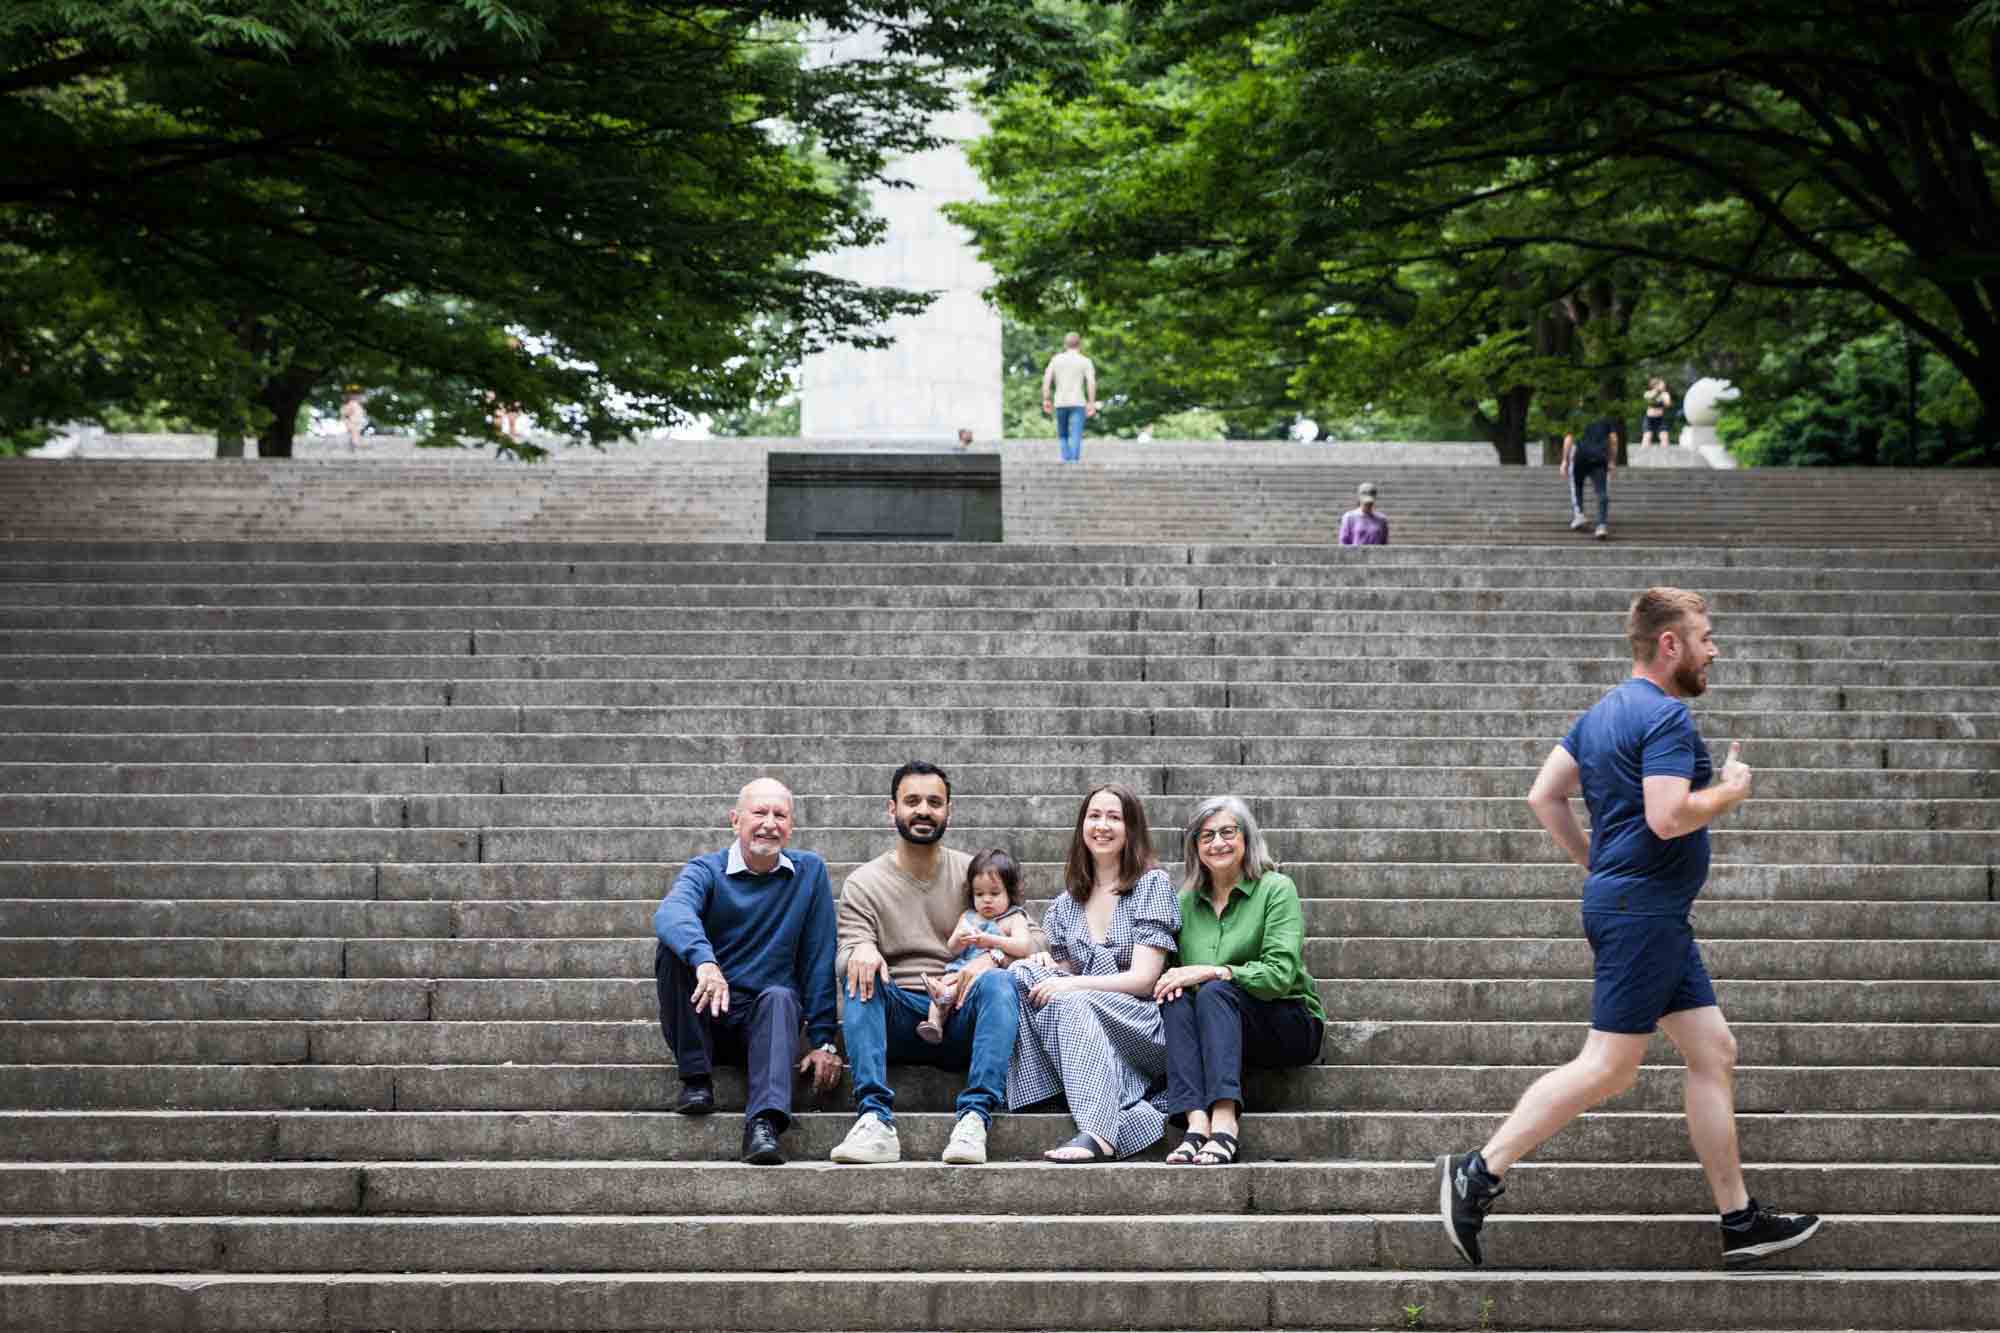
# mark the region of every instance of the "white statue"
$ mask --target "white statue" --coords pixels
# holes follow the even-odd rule
[[[1694,382],[1685,393],[1683,408],[1687,423],[1679,442],[1683,448],[1698,449],[1709,459],[1711,466],[1732,468],[1734,464],[1720,440],[1716,427],[1721,405],[1739,399],[1740,391],[1727,379],[1704,377]]]
[[[1721,403],[1734,401],[1740,397],[1740,391],[1727,379],[1705,377],[1694,382],[1687,390],[1683,404],[1685,416],[1689,425],[1712,429],[1717,424]]]

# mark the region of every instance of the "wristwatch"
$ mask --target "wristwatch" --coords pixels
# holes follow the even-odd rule
[[[994,947],[987,950],[990,960],[998,966],[1004,968],[1009,964],[1006,953],[1000,947]]]
[[[838,1052],[834,1043],[830,1041],[821,1044],[814,1049],[819,1052],[837,1056]]]

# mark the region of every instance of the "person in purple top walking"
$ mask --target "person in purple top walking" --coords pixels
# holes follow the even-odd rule
[[[1358,507],[1345,513],[1340,521],[1338,540],[1340,545],[1386,545],[1389,541],[1389,523],[1386,516],[1376,512],[1377,488],[1373,482],[1364,482],[1357,488]]]

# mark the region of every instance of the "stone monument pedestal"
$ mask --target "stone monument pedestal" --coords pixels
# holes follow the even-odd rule
[[[807,541],[999,542],[1003,540],[1001,456],[996,453],[948,452],[772,452],[768,459],[766,541]]]

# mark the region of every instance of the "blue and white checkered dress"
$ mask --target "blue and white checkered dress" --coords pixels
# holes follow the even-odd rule
[[[1104,944],[1092,941],[1082,908],[1067,893],[1053,901],[1042,924],[1052,959],[1070,964],[1068,971],[1041,969],[1023,960],[1008,968],[1020,994],[1020,1026],[1007,1081],[1008,1107],[1018,1109],[1062,1093],[1077,1126],[1111,1143],[1120,1158],[1142,1150],[1163,1137],[1167,1115],[1147,1095],[1164,1096],[1166,1053],[1158,1005],[1152,998],[1107,991],[1079,991],[1060,995],[1038,1010],[1026,998],[1028,990],[1046,977],[1064,975],[1110,976],[1129,968],[1136,944],[1173,952],[1180,923],[1177,895],[1167,872],[1155,868],[1141,877],[1129,893],[1118,899]]]

